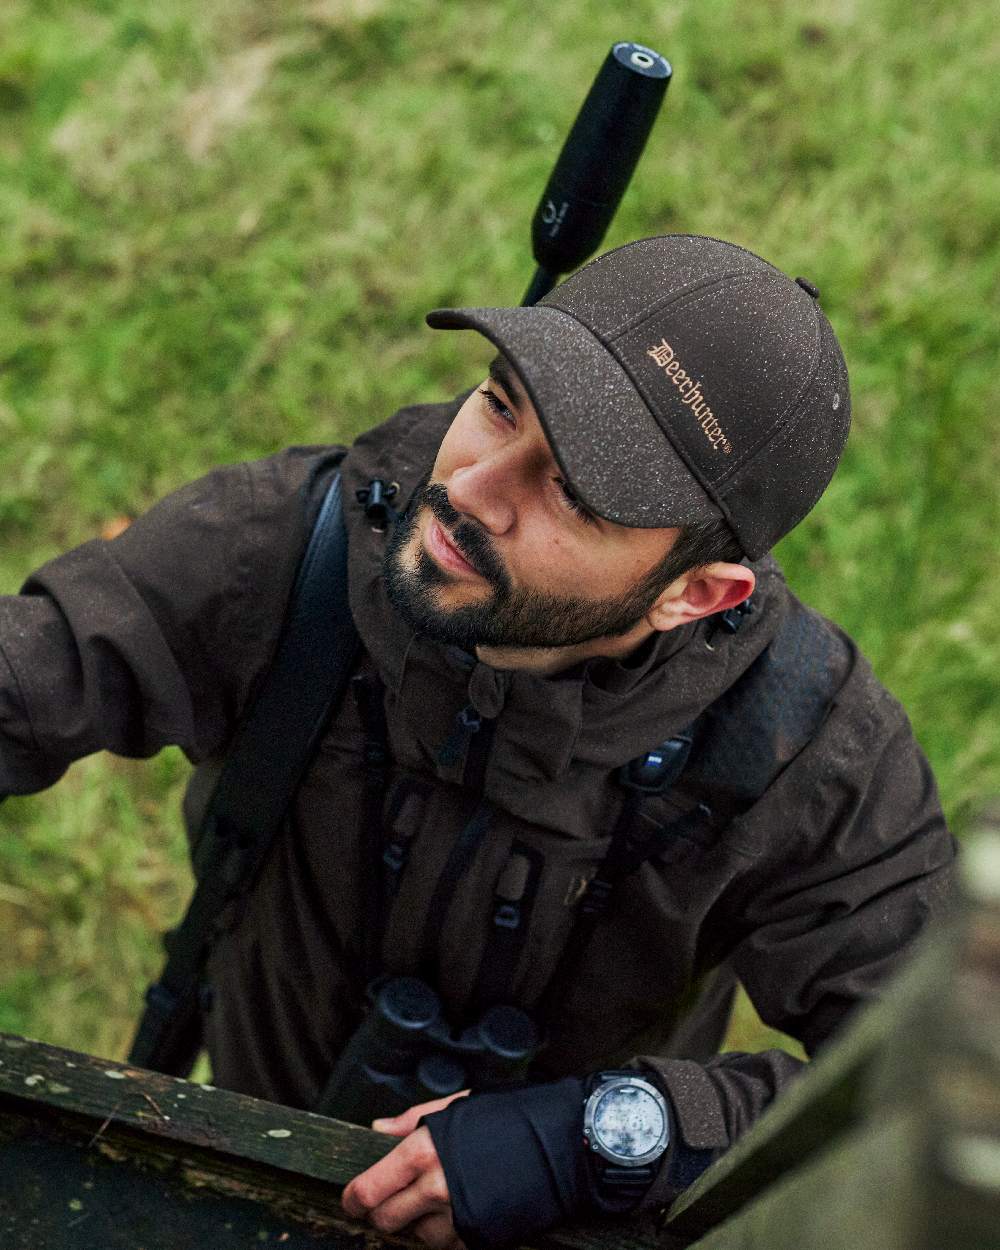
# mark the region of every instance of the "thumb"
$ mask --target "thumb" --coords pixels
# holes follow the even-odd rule
[[[444,1109],[453,1101],[469,1094],[471,1090],[467,1089],[450,1095],[412,1106],[398,1116],[374,1119],[371,1126],[374,1131],[397,1137],[405,1137],[416,1129],[422,1116]]]

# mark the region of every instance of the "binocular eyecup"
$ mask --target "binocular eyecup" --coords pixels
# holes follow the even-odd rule
[[[451,1029],[444,1015],[441,1000],[431,986],[415,976],[381,978],[368,988],[370,1010],[343,1052],[314,1110],[346,1122],[368,1125],[374,1118],[397,1115],[411,1106],[466,1089],[495,1089],[525,1080],[541,1041],[535,1024],[525,1012],[513,1006],[499,1005],[488,1008],[476,1023],[458,1032]]]

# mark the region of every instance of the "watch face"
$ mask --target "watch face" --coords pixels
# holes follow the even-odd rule
[[[649,1091],[633,1084],[625,1084],[610,1089],[602,1095],[593,1113],[593,1129],[595,1137],[604,1150],[623,1160],[634,1160],[650,1154],[663,1140],[667,1127],[662,1108]]]

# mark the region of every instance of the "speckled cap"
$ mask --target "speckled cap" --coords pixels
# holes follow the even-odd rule
[[[597,515],[629,527],[667,527],[724,517],[750,559],[763,555],[810,511],[828,484],[841,455],[851,421],[848,374],[836,337],[818,302],[819,291],[803,278],[792,280],[763,259],[736,245],[701,236],[673,235],[639,240],[591,261],[532,307],[437,309],[426,316],[432,328],[474,328],[494,343],[516,370],[540,418],[559,465],[578,497]]]

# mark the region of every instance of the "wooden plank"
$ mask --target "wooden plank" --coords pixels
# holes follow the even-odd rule
[[[927,1126],[929,1161],[926,1174],[927,1218],[935,1244],[954,1250],[994,1250],[1000,1243],[1000,836],[994,833],[976,838],[964,847],[962,869],[963,905],[942,940],[942,949],[950,941],[953,958],[939,984],[929,986],[925,1000],[900,1026],[883,1052],[871,1085],[872,1115],[893,1101],[921,1108]]]
[[[861,1013],[841,1039],[811,1063],[799,1079],[764,1114],[750,1133],[739,1141],[671,1205],[663,1226],[676,1238],[700,1236],[739,1209],[792,1168],[804,1165],[812,1156],[825,1150],[836,1136],[860,1124],[864,1111],[862,1092],[864,1081],[892,1025],[897,1003],[919,993],[926,973],[917,970],[895,987],[892,996]]]
[[[932,1113],[929,1102],[919,1101],[870,1115],[862,1125],[836,1138],[827,1148],[764,1189],[757,1198],[695,1242],[667,1237],[662,1246],[687,1246],[692,1250],[909,1250],[995,1250],[1000,1243],[1000,1153],[995,1136],[959,1136]]]
[[[321,1243],[332,1248],[414,1243],[404,1238],[387,1238],[342,1216],[338,1195],[348,1180],[395,1147],[396,1139],[306,1112],[12,1036],[0,1034],[0,1247],[12,1250],[182,1250],[211,1244],[213,1250],[245,1250],[256,1243],[280,1245],[292,1250]],[[561,1229],[531,1242],[539,1250],[654,1250],[657,1237],[635,1223],[619,1222]]]
[[[346,1180],[383,1156],[394,1143],[383,1136],[317,1116],[181,1080],[14,1037],[0,1036],[0,1143],[4,1181],[0,1193],[0,1246],[22,1250],[99,1250],[178,1250],[212,1244],[214,1250],[243,1250],[250,1245],[272,1244],[295,1250],[309,1246],[353,1247],[370,1234],[340,1212],[339,1193]]]
[[[37,1107],[75,1113],[117,1129],[130,1128],[145,1138],[184,1144],[328,1184],[338,1192],[349,1179],[384,1156],[396,1142],[382,1135],[306,1112],[138,1068],[0,1034],[0,1094],[29,1100]]]
[[[174,1250],[200,1250],[209,1243],[213,1250],[241,1250],[260,1245],[282,1246],[283,1250],[354,1250],[362,1236],[320,1196],[312,1208],[303,1194],[284,1200],[250,1174],[202,1167],[197,1158],[130,1154],[130,1144],[119,1137],[91,1139],[53,1116],[13,1115],[5,1105],[0,1126],[0,1244],[7,1250]]]
[[[921,1188],[923,1144],[907,1114],[900,1112],[879,1123],[853,1130],[825,1151],[813,1156],[810,1163],[768,1187],[755,1202],[693,1244],[691,1250],[943,1250],[959,1250],[952,1242],[929,1241]]]

